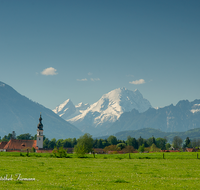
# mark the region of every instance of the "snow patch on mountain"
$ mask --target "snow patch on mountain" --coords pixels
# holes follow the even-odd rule
[[[84,131],[87,128],[98,128],[97,132],[101,131],[105,129],[105,126],[108,127],[120,117],[122,113],[131,111],[132,109],[136,109],[140,112],[144,112],[145,111],[151,107],[151,105],[148,100],[144,99],[142,95],[138,90],[132,91],[128,90],[125,88],[118,88],[108,93],[103,95],[100,99],[100,100],[93,104],[80,114],[72,118],[67,120],[68,121],[73,124],[85,132],[91,132],[89,131]]]
[[[195,104],[191,107],[194,108],[190,110],[193,114],[199,112],[200,112],[200,104]]]
[[[67,99],[67,100],[63,102],[63,103],[58,106],[53,110],[52,111],[57,114],[65,120],[71,119],[72,118],[80,114],[90,106],[89,104],[83,104],[82,102],[75,106],[74,105],[70,99]]]
[[[85,104],[82,102],[77,105],[75,105],[75,108],[81,112],[81,113],[85,110],[91,105],[87,104],[89,103]]]

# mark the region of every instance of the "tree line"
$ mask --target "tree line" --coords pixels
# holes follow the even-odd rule
[[[85,134],[78,139],[74,138],[60,139],[57,140],[54,138],[50,140],[44,136],[43,141],[43,148],[49,149],[60,148],[58,147],[69,148],[73,148],[75,147],[84,145],[84,149],[88,149],[89,152],[93,149],[91,148],[98,148],[105,149],[105,151],[108,151],[121,150],[127,147],[129,147],[127,149],[137,150],[139,151],[152,146],[152,145],[156,148],[163,150],[167,150],[173,147],[174,149],[187,148],[185,147],[192,148],[199,147],[200,145],[200,139],[195,139],[191,140],[188,136],[184,141],[183,143],[182,139],[178,136],[174,136],[172,144],[168,143],[167,138],[157,138],[153,137],[153,136],[147,139],[142,138],[141,136],[137,139],[130,136],[128,136],[126,141],[117,139],[116,137],[112,135],[110,136],[106,139],[93,139],[91,135],[89,134]],[[12,138],[14,139],[35,140],[37,139],[37,135],[32,136],[32,135],[28,133],[22,134],[18,136],[17,137],[15,133],[8,133],[10,134],[6,135],[1,139],[1,137],[0,136],[0,141],[8,141]],[[90,147],[89,149],[87,148]]]

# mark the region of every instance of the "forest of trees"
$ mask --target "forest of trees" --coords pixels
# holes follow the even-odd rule
[[[173,138],[173,142],[171,144],[167,143],[167,138],[154,138],[153,136],[147,139],[142,138],[141,136],[137,139],[130,136],[128,136],[126,141],[117,139],[116,137],[112,135],[110,136],[106,139],[93,139],[91,135],[89,134],[85,134],[78,139],[74,138],[60,139],[57,140],[54,138],[50,140],[44,136],[43,143],[43,148],[49,149],[60,148],[58,147],[69,148],[75,148],[83,146],[87,153],[88,152],[92,150],[92,148],[100,148],[106,150],[104,151],[113,150],[121,150],[123,149],[129,151],[137,150],[143,152],[145,148],[152,147],[157,148],[161,150],[167,150],[173,147],[173,148],[178,149],[182,148],[191,147],[195,148],[200,146],[200,139],[196,139],[190,140],[188,136],[184,141],[180,138],[181,137],[176,136]],[[37,135],[32,136],[32,135],[28,133],[17,136],[16,135],[15,133],[8,133],[10,134],[4,136],[0,141],[8,141],[12,138],[17,139],[36,140],[37,139]]]

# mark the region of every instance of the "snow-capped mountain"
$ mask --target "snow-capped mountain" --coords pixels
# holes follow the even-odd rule
[[[59,115],[61,117],[66,120],[67,118],[68,120],[68,117],[76,112],[76,109],[74,105],[70,99],[67,99],[67,100],[63,102],[63,103],[58,106],[53,110],[52,111]]]
[[[123,131],[137,130],[145,128],[151,128],[158,129],[164,132],[181,132],[200,127],[200,99],[196,99],[195,101],[189,102],[188,100],[184,100],[180,101],[174,106],[173,104],[157,109],[152,108],[140,114],[137,110],[133,110],[130,112],[123,113],[118,120],[114,123],[112,125],[103,135],[107,135],[114,134],[118,132]]]
[[[67,100],[63,102],[63,103],[58,106],[53,110],[52,111],[57,114],[61,117],[66,120],[70,119],[80,114],[90,106],[89,104],[83,104],[82,102],[75,106],[74,105],[70,99],[67,99]]]
[[[148,100],[144,99],[142,95],[139,91],[139,90],[132,91],[125,88],[120,88],[112,91],[108,93],[103,95],[100,99],[100,100],[91,105],[91,106],[84,110],[79,110],[80,114],[79,114],[74,117],[69,118],[71,119],[67,119],[67,121],[73,124],[83,131],[83,132],[87,132],[93,135],[96,135],[101,132],[105,130],[112,125],[112,123],[116,121],[121,115],[122,113],[132,111],[130,110],[135,109],[139,111],[140,113],[145,111],[151,107],[151,105]],[[61,105],[60,106],[64,108],[61,103]]]

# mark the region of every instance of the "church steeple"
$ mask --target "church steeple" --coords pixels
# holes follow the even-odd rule
[[[40,114],[39,122],[41,123],[42,120],[41,113]]]
[[[37,126],[37,147],[39,148],[43,148],[43,127],[41,114],[40,112],[39,124]]]
[[[42,121],[41,112],[40,114],[39,123],[37,127],[38,129],[43,130],[43,126]]]

